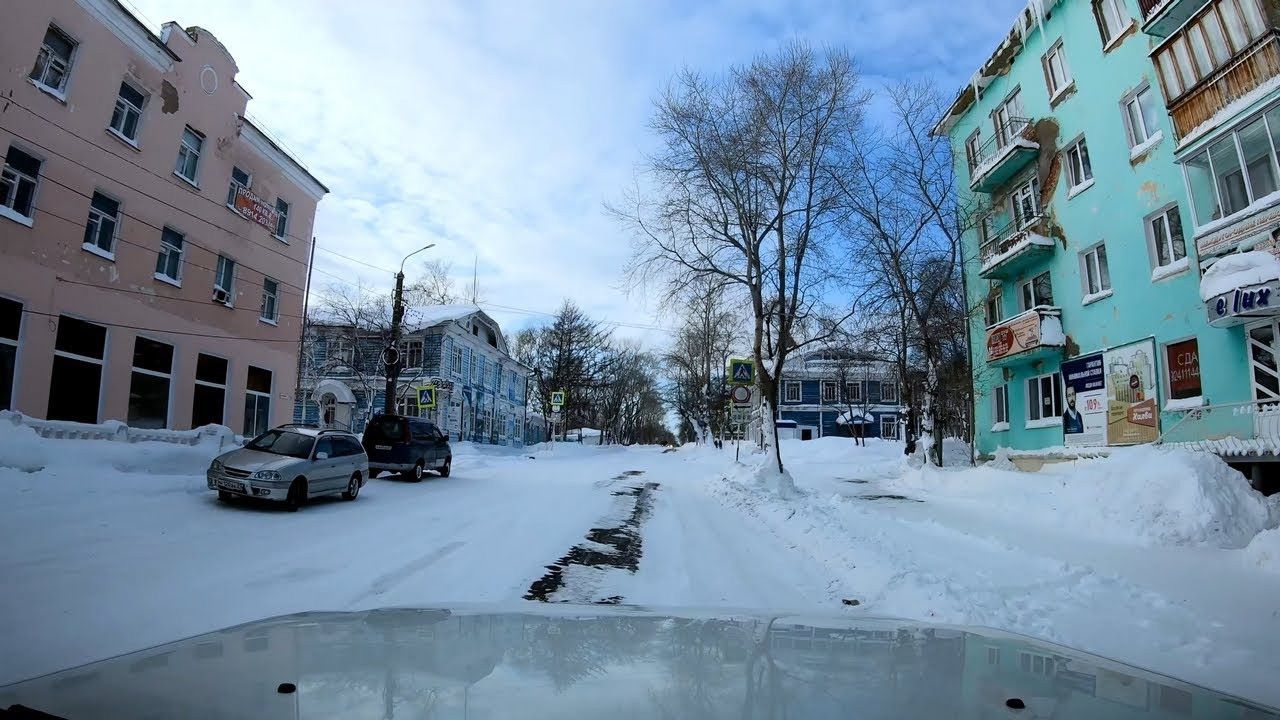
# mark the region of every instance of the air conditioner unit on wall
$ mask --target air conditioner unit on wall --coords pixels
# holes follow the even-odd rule
[[[231,300],[228,291],[219,287],[215,287],[212,296],[213,301],[229,306]]]

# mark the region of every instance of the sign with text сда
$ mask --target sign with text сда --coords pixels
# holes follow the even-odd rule
[[[1062,362],[1061,368],[1066,402],[1063,421],[1064,445],[1072,447],[1106,446],[1107,414],[1104,363],[1102,352]]]
[[[988,329],[986,342],[988,362],[1029,350],[1040,346],[1040,315],[1036,312],[1030,311],[1011,319],[1005,323]]]
[[[1159,436],[1159,418],[1155,368],[1155,348],[1153,340],[1145,340],[1109,350],[1104,353],[1104,366],[1107,400],[1107,445],[1128,445],[1155,442]]]
[[[245,217],[275,233],[278,216],[277,211],[270,205],[254,194],[247,188],[237,185],[234,201],[234,209]]]

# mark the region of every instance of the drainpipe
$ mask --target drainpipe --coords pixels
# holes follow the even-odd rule
[[[301,398],[304,381],[303,375],[305,371],[304,358],[306,347],[306,334],[309,320],[308,316],[309,300],[309,289],[312,277],[316,244],[317,239],[313,236],[309,254],[306,279],[304,283],[303,302],[303,309],[300,328],[297,377],[295,383],[295,404],[301,402],[302,408],[302,422],[306,423],[306,398]]]

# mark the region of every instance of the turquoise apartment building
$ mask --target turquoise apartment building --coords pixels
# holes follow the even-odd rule
[[[1280,438],[1280,422],[1266,419],[1267,399],[1280,401],[1274,317],[1267,302],[1280,274],[1273,252],[1280,213],[1279,192],[1280,110],[1263,112],[1280,100],[1276,0],[1046,0],[1029,4],[987,62],[971,77],[936,130],[950,137],[964,199],[981,208],[975,226],[964,238],[966,280],[971,306],[981,308],[971,327],[976,398],[976,443],[981,453],[1163,442],[1194,442],[1244,463],[1272,458]]]

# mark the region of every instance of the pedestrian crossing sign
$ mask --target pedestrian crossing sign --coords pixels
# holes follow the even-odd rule
[[[562,391],[554,391],[551,395],[551,404],[554,406],[561,406],[565,404],[565,393]]]
[[[731,359],[729,367],[730,385],[750,385],[754,384],[755,376],[755,364],[753,360],[743,359]]]
[[[418,394],[418,404],[421,409],[433,409],[437,408],[436,389],[435,385],[425,386],[417,388]]]

